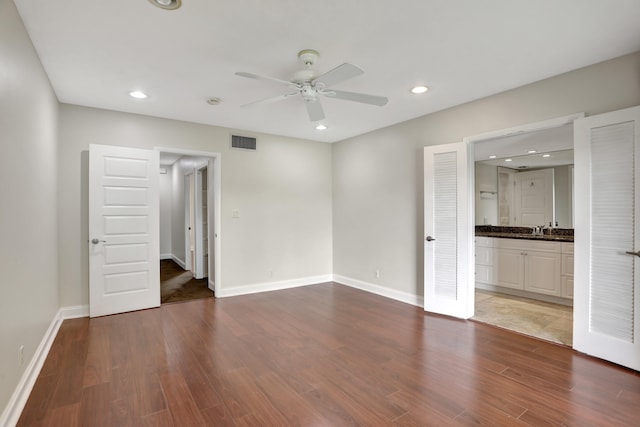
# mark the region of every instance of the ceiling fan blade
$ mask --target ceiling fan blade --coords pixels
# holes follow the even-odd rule
[[[292,96],[298,95],[298,91],[293,93],[285,94],[272,97],[252,102],[247,104],[241,105],[241,108],[249,108],[261,105],[264,105],[274,103]]]
[[[339,99],[363,103],[373,105],[379,106],[383,106],[388,103],[388,98],[380,96],[371,95],[360,93],[351,92],[336,90],[332,90],[321,93],[324,95],[331,98]]]
[[[319,121],[325,118],[324,112],[319,100],[315,99],[317,100],[311,101],[305,101],[305,105],[310,119],[313,122]]]
[[[245,72],[236,72],[235,75],[248,78],[259,80],[263,80],[275,82],[281,84],[288,86],[297,88],[298,86],[297,84],[287,81],[271,77],[258,75],[256,74]]]
[[[327,87],[344,81],[362,74],[365,72],[357,67],[349,63],[345,63],[325,73],[312,81],[315,86],[319,84],[323,87]]]

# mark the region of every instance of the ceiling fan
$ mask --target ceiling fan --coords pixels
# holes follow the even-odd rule
[[[295,73],[291,81],[244,72],[235,72],[237,76],[260,80],[272,81],[286,86],[293,90],[292,92],[256,101],[242,106],[243,107],[251,107],[275,102],[300,95],[304,101],[309,118],[313,122],[325,119],[324,111],[320,102],[320,96],[380,106],[384,106],[389,100],[385,97],[332,89],[329,87],[365,73],[361,69],[349,63],[345,63],[323,74],[317,72],[313,67],[319,55],[317,51],[308,49],[299,52],[298,57],[305,64],[305,68]]]

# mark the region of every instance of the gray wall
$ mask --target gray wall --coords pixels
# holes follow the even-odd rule
[[[423,146],[459,142],[465,137],[583,111],[591,115],[615,110],[640,104],[640,53],[635,53],[462,105],[340,142],[333,146],[333,198],[334,273],[420,297],[423,293]],[[374,270],[380,270],[380,278],[375,277]]]
[[[13,2],[8,0],[0,0],[0,201],[0,271],[2,276],[0,286],[0,412],[6,406],[18,382],[58,309],[57,252],[57,196],[56,175],[58,103]],[[19,365],[18,348],[24,344],[24,365]]]
[[[60,234],[66,237],[60,240],[59,250],[60,262],[61,305],[70,306],[88,303],[87,206],[87,150],[91,143],[144,148],[164,147],[222,153],[222,289],[332,274],[332,225],[331,144],[258,134],[258,151],[248,152],[229,148],[231,130],[223,128],[117,112],[62,104],[60,109],[59,168],[60,202]],[[240,210],[240,219],[231,219],[232,209]],[[172,237],[173,248],[181,242]],[[178,218],[172,215],[174,225]]]

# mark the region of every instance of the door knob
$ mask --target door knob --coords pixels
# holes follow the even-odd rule
[[[97,244],[101,242],[105,242],[106,244],[106,240],[101,240],[97,238],[93,238],[91,241],[92,244]]]
[[[435,241],[436,239],[430,236],[427,236],[426,239],[426,241],[431,242],[431,241]]]
[[[630,255],[634,255],[640,257],[640,251],[634,252],[630,251],[626,251],[625,253]]]

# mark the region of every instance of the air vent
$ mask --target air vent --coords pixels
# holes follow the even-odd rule
[[[231,140],[231,147],[234,148],[248,150],[256,150],[256,146],[257,142],[256,138],[252,137],[248,137],[235,135],[232,135]]]

